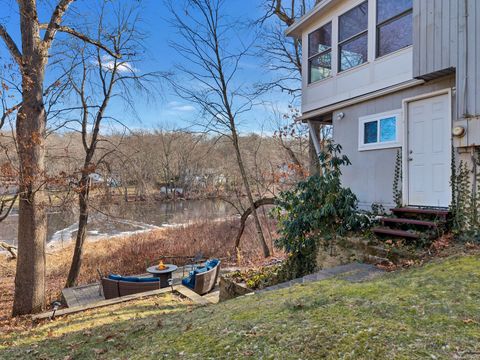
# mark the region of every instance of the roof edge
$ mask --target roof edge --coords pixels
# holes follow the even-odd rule
[[[336,1],[334,0],[322,0],[309,11],[294,23],[285,30],[285,35],[291,37],[297,37],[297,38],[301,36],[301,30],[306,23],[315,15],[322,10],[323,10],[330,5]]]
[[[352,106],[362,102],[370,100],[393,93],[399,91],[424,84],[425,82],[424,80],[416,79],[411,79],[398,84],[394,85],[361,95],[348,99],[344,100],[309,111],[302,114],[297,120],[304,122],[315,120],[315,118],[321,117],[321,116],[345,107]]]

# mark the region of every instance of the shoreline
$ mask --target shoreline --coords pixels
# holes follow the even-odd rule
[[[213,219],[203,220],[199,219],[195,220],[191,220],[181,223],[174,223],[170,224],[166,223],[159,226],[155,225],[125,220],[123,221],[130,223],[134,226],[145,227],[144,229],[120,232],[121,233],[115,234],[87,235],[85,242],[85,244],[89,244],[113,240],[121,240],[136,236],[148,234],[152,232],[158,232],[164,230],[187,228],[190,226],[200,225],[206,223],[210,223],[212,224],[233,221],[241,217],[238,215],[231,215]],[[46,250],[53,253],[68,249],[70,247],[75,244],[75,237],[71,236],[69,240],[55,239],[48,241],[46,245]],[[72,234],[78,230],[77,224],[72,224],[72,225],[56,232],[52,237],[61,236],[64,231]],[[9,252],[5,250],[0,250],[0,256],[8,258]],[[11,244],[7,241],[4,241],[8,244]]]

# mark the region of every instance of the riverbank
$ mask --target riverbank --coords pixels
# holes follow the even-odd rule
[[[113,201],[93,204],[89,219],[87,238],[91,241],[118,236],[122,237],[170,226],[180,226],[210,220],[225,219],[236,214],[235,209],[229,204],[220,200],[190,200],[172,202],[168,201],[122,202],[117,203]],[[62,211],[51,207],[47,215],[47,242],[50,247],[66,246],[75,238],[78,226],[78,212],[66,209]],[[17,246],[16,240],[18,235],[18,216],[13,214],[0,223],[0,240],[10,245]]]
[[[97,269],[104,274],[112,273],[131,274],[144,273],[147,266],[157,262],[161,257],[176,256],[193,256],[201,252],[206,257],[218,257],[223,259],[226,264],[237,264],[243,266],[252,266],[265,262],[253,228],[247,227],[241,242],[241,253],[237,255],[234,250],[234,241],[238,226],[238,219],[225,221],[207,221],[191,225],[175,227],[169,227],[123,237],[116,237],[95,242],[85,243],[85,253],[78,284],[86,284],[98,281]],[[48,251],[47,258],[46,302],[48,304],[59,298],[66,279],[74,247],[71,245],[57,251]],[[13,300],[14,279],[16,263],[0,257],[0,333],[3,325],[10,327],[12,324],[9,318]],[[275,225],[272,220],[263,218],[262,222],[267,241],[272,245],[275,235]],[[277,251],[274,256],[283,256]]]

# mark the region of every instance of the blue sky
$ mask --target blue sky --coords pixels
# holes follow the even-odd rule
[[[110,111],[130,127],[134,129],[151,129],[160,127],[175,128],[187,128],[198,115],[197,109],[191,104],[174,96],[169,87],[163,84],[159,95],[149,101],[139,96],[135,101],[139,119],[128,113],[124,113],[122,105],[113,103]],[[169,41],[175,40],[175,33],[168,21],[169,15],[163,0],[142,0],[137,3],[144,8],[142,19],[142,31],[147,34],[146,45],[148,52],[144,60],[137,64],[139,71],[144,72],[171,70],[174,64],[180,61],[175,52],[169,47]],[[272,126],[269,120],[272,116],[270,108],[286,109],[291,98],[286,95],[275,93],[264,97],[268,104],[256,108],[241,121],[241,132],[272,132]],[[246,21],[258,18],[262,12],[261,5],[263,1],[255,0],[225,0],[224,13],[229,17]],[[257,81],[274,76],[263,66],[263,61],[254,56],[249,56],[243,60],[241,74],[244,84],[252,84]],[[19,30],[16,0],[0,0],[0,20],[4,23],[14,39],[19,40]],[[79,22],[75,18],[79,13],[83,16],[96,13],[88,8],[93,1],[85,0],[77,0],[72,11],[65,20],[65,24]],[[47,21],[51,8],[48,4],[53,4],[57,1],[39,1],[41,21]],[[0,46],[0,62],[8,55],[4,46]],[[238,37],[248,36],[246,29],[245,33],[239,32]],[[133,2],[138,0],[119,0]]]

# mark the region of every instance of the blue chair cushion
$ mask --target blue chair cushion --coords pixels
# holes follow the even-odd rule
[[[126,277],[116,274],[111,274],[107,277],[111,280],[119,281],[132,282],[157,282],[161,279],[155,277],[143,278],[124,276]]]
[[[210,270],[214,268],[219,264],[219,260],[217,259],[211,259],[207,261],[205,265],[206,266],[208,270]]]
[[[122,276],[117,274],[110,274],[108,277],[108,279],[117,281],[122,280]]]
[[[199,267],[192,271],[190,271],[189,276],[186,278],[182,279],[182,284],[187,287],[191,289],[194,289],[195,285],[195,278],[196,274],[204,273],[208,271],[209,270],[205,267]]]
[[[160,281],[160,278],[152,277],[149,277],[145,278],[138,278],[137,282],[143,283],[158,282]]]
[[[194,277],[188,277],[183,279],[182,280],[182,284],[187,287],[191,289],[194,289],[194,283],[192,283],[192,280],[194,280]]]

